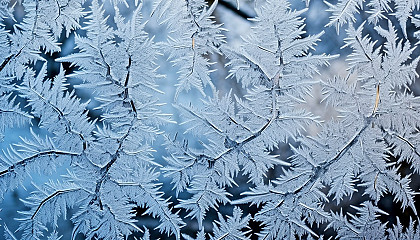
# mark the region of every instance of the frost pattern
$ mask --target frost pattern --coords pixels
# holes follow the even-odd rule
[[[144,240],[153,238],[159,232],[161,236],[178,239],[309,239],[322,239],[326,229],[340,239],[420,239],[420,233],[415,196],[418,190],[412,188],[412,176],[420,174],[420,98],[411,92],[410,87],[418,77],[416,70],[420,57],[415,56],[417,44],[410,39],[407,24],[409,18],[416,27],[420,26],[419,16],[412,14],[420,6],[417,1],[370,1],[340,0],[336,3],[325,2],[331,12],[328,27],[345,28],[344,47],[352,52],[345,57],[348,65],[347,74],[317,81],[314,76],[340,56],[314,52],[324,32],[306,35],[304,14],[309,8],[293,9],[287,0],[267,1],[263,4],[255,4],[255,15],[251,31],[242,37],[242,45],[233,47],[225,39],[223,24],[216,21],[217,0],[208,5],[205,0],[155,0],[150,16],[143,17],[147,1],[99,0],[14,1],[0,0],[0,125],[1,139],[10,130],[28,128],[29,133],[17,142],[3,149],[0,155],[0,197],[20,187],[35,173],[46,177],[43,183],[32,183],[34,191],[21,201],[27,209],[19,212],[17,231],[2,223],[5,239],[61,239],[59,219],[70,219],[73,224],[72,239],[81,233],[88,239],[125,239],[139,232]],[[185,133],[165,133],[166,125],[175,124],[170,115],[163,112],[161,98],[165,94],[156,83],[166,76],[159,74],[158,62],[162,55],[166,55],[177,71],[173,103]],[[302,107],[316,82],[322,86],[323,103],[338,112],[339,118],[325,121]],[[243,89],[244,95],[219,89],[210,76],[215,56],[227,58],[228,79],[234,79]],[[390,194],[394,203],[413,218],[406,226],[397,218],[395,224],[386,224],[381,217],[388,214],[378,203]],[[53,58],[54,64],[59,65],[58,73],[51,76],[48,56],[62,52],[61,38],[74,37],[75,48],[72,53]],[[147,19],[153,19],[168,30],[167,39],[158,43],[147,31]],[[145,209],[144,213],[159,221],[155,229],[136,219],[137,208]],[[164,165],[156,157],[156,139],[165,141]],[[200,101],[188,103],[188,90],[197,89],[202,95]],[[278,155],[281,144],[288,144],[293,155],[286,159]],[[176,200],[168,198],[171,194],[162,192],[161,184],[171,182]],[[370,26],[384,43],[379,45],[366,30]],[[365,23],[357,22],[363,8],[367,8]],[[56,170],[65,168],[66,174],[53,181]],[[90,91],[89,100],[83,100],[79,91]],[[317,126],[318,134],[308,135],[309,126]],[[408,174],[401,171],[402,165],[408,165],[412,172]],[[208,225],[211,213],[217,212],[217,219]],[[223,205],[232,210],[225,216],[220,209]],[[251,222],[260,224],[261,230],[252,229]],[[23,8],[23,19],[14,17]],[[271,169],[280,169],[275,176],[270,176]],[[257,212],[248,213],[251,205]],[[68,64],[74,72],[66,72]],[[363,202],[354,195],[362,195]]]

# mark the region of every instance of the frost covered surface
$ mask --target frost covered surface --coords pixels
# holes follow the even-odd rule
[[[0,158],[0,197],[8,200],[9,193],[28,190],[14,219],[1,219],[5,239],[74,239],[83,235],[86,239],[124,239],[128,237],[188,239],[320,239],[331,237],[342,239],[420,239],[416,200],[419,187],[412,182],[420,173],[420,98],[410,90],[417,77],[416,68],[420,59],[416,48],[419,22],[415,11],[420,5],[415,1],[324,1],[329,13],[324,29],[307,35],[304,15],[314,6],[305,1],[306,9],[285,0],[255,1],[158,0],[154,1],[95,0],[13,1],[0,0],[0,138],[10,139],[14,129],[28,131],[3,149]],[[348,51],[338,55],[315,51],[325,32],[332,28],[345,36],[341,46]],[[322,88],[322,105],[337,112],[336,118],[323,120],[304,106],[316,85]],[[221,13],[228,11],[242,18],[251,14],[242,36],[235,36],[224,28],[235,26],[226,17],[216,18]],[[323,78],[319,73],[337,59],[344,59],[348,67],[344,75]],[[390,197],[398,215],[382,207],[381,202]],[[173,77],[172,92],[164,92],[159,84]],[[72,223],[72,233],[59,232],[64,218]],[[227,79],[218,79],[213,76],[214,71],[224,73]],[[308,129],[314,125],[318,134],[310,135]],[[173,116],[166,111],[165,104],[172,106]],[[383,219],[393,214],[392,223]],[[403,214],[411,220],[399,221]],[[222,81],[230,81],[230,90]],[[67,43],[75,44],[69,52]],[[145,215],[157,221],[146,221]],[[164,192],[168,184],[173,190]],[[35,176],[32,186],[26,185]],[[171,70],[161,68],[172,65]]]

